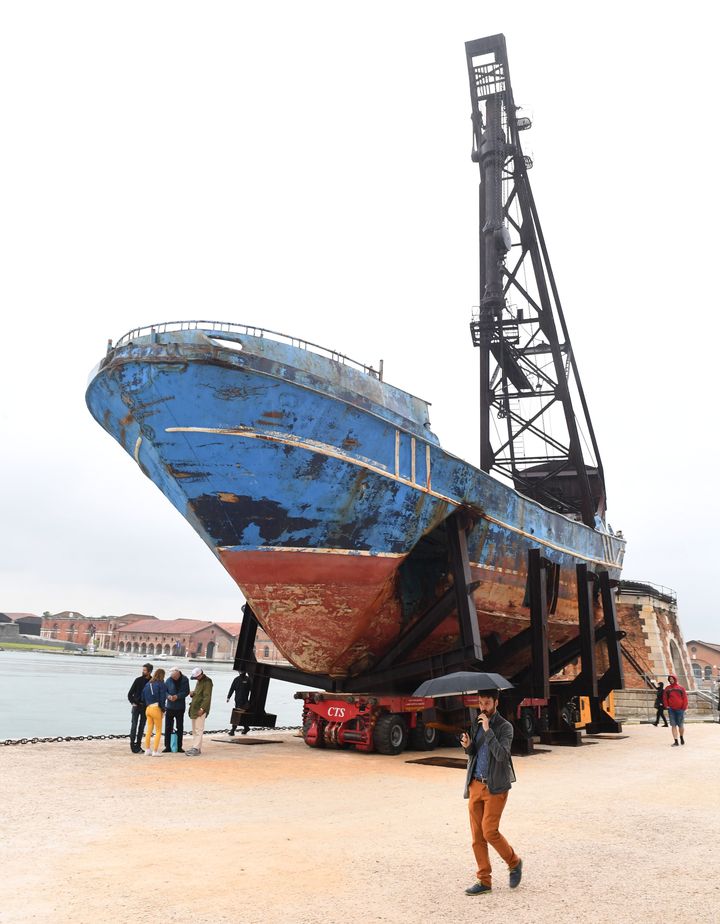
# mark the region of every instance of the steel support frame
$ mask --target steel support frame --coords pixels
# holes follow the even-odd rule
[[[267,665],[260,664],[257,660],[254,653],[254,646],[259,624],[257,618],[249,604],[245,604],[243,608],[243,620],[237,646],[234,664],[235,670],[246,670],[250,677],[251,685],[248,704],[242,718],[247,724],[255,727],[274,728],[276,724],[277,715],[267,713],[265,708],[269,683],[271,675],[267,669]]]
[[[617,582],[611,580],[607,571],[602,571],[598,576],[603,614],[603,623],[608,659],[608,667],[597,683],[598,691],[597,696],[590,698],[591,721],[586,727],[586,733],[622,732],[622,725],[605,711],[602,704],[612,690],[624,688],[624,673],[619,636],[624,633],[619,634],[614,590]]]

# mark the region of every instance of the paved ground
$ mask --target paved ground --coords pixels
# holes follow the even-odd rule
[[[511,893],[499,860],[495,866],[496,884],[491,895],[469,899],[462,890],[474,880],[461,770],[410,764],[411,752],[397,758],[310,750],[298,738],[279,736],[280,744],[247,746],[208,741],[202,757],[131,755],[126,744],[117,741],[31,745],[0,749],[0,769],[4,795],[0,849],[0,920],[5,924],[30,921],[70,924],[187,920],[196,924],[239,921],[243,924],[415,924],[426,922],[522,924],[620,922],[717,922],[720,918],[720,881],[717,875],[717,842],[720,829],[720,724],[689,727],[686,747],[672,749],[669,730],[627,725],[628,738],[516,759],[517,776],[501,828],[525,861],[522,886]]]

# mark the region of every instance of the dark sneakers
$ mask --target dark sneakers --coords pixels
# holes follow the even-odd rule
[[[671,746],[675,747],[679,746],[679,743],[676,739]]]
[[[684,739],[684,738],[681,734],[680,739],[681,746],[685,744]]]
[[[465,890],[465,894],[470,895],[477,895],[489,893],[493,888],[478,881],[473,885]]]
[[[521,859],[515,868],[511,869],[509,873],[509,884],[510,888],[514,889],[519,885],[522,877],[522,870],[523,864]]]

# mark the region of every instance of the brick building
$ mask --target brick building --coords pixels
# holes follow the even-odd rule
[[[687,648],[695,681],[698,687],[702,689],[713,690],[720,681],[720,645],[691,639],[687,644]]]
[[[232,660],[241,624],[225,624],[193,619],[159,620],[153,618],[136,621],[118,628],[116,634],[116,644],[118,653],[130,653],[151,657],[161,655],[171,657],[197,657],[212,660]]]
[[[55,614],[45,613],[42,618],[40,634],[43,638],[74,642],[86,646],[92,645],[97,650],[115,650],[117,632],[127,624],[143,620],[156,620],[156,617],[137,614],[129,614],[119,617],[100,616],[96,617],[87,617],[76,611],[64,611]]]
[[[644,676],[653,681],[664,681],[669,673],[676,674],[681,685],[690,690],[695,690],[695,680],[678,620],[676,595],[674,591],[648,583],[629,581],[621,581],[617,598],[617,611],[619,627],[627,633],[622,645]],[[630,661],[626,659],[624,663],[626,688],[644,689],[647,685],[637,669],[633,668]]]
[[[145,656],[182,656],[206,658],[213,660],[234,660],[241,624],[188,619],[162,620],[150,615],[128,614],[118,617],[88,617],[77,611],[63,611],[55,614],[46,613],[41,617],[33,617],[36,633],[45,639],[71,642],[87,647],[91,645],[97,650],[114,651]],[[263,630],[258,629],[254,653],[259,661],[286,663],[276,646]],[[0,622],[13,622],[12,617],[25,616],[29,614],[0,614]]]

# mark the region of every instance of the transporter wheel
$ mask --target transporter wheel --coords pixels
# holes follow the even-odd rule
[[[377,752],[388,755],[396,755],[401,753],[406,747],[408,736],[408,730],[405,722],[399,714],[383,714],[378,718],[374,728],[373,739],[374,746]]]
[[[560,716],[563,723],[571,728],[574,728],[576,723],[580,720],[579,710],[574,702],[570,701],[563,706],[560,712]]]
[[[417,726],[409,731],[409,747],[414,750],[425,751],[433,750],[437,745],[439,736],[436,728],[426,726],[424,722],[418,721]]]
[[[303,737],[306,745],[310,747],[321,748],[325,746],[324,731],[319,721],[316,725],[311,718],[306,718],[303,723]],[[311,730],[315,724],[315,728],[312,732]]]
[[[528,708],[522,708],[520,714],[517,724],[518,730],[521,735],[526,738],[532,738],[535,733],[535,718],[532,709]]]

